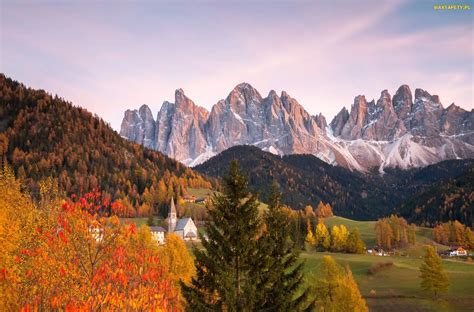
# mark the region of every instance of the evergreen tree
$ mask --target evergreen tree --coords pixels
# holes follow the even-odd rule
[[[260,301],[256,309],[267,311],[299,311],[303,309],[307,301],[307,289],[297,295],[304,283],[302,271],[304,263],[298,261],[299,252],[295,244],[291,239],[291,226],[288,216],[283,210],[281,203],[281,194],[278,190],[278,186],[273,182],[268,209],[264,214],[264,220],[267,230],[263,238],[264,245],[263,248],[264,254],[261,261],[266,264],[258,289],[262,289]]]
[[[330,248],[331,238],[328,230],[324,223],[320,220],[317,225],[316,227],[315,234],[315,238],[317,245],[318,248],[322,250],[326,251]]]
[[[432,291],[434,296],[437,297],[438,293],[447,291],[449,285],[448,276],[443,272],[442,262],[441,258],[437,255],[433,246],[429,246],[426,251],[424,258],[424,262],[420,265],[421,279],[421,288],[424,290]]]
[[[258,204],[256,196],[249,193],[247,185],[247,180],[242,174],[236,161],[232,161],[229,174],[223,180],[223,191],[213,196],[209,210],[209,214],[213,221],[208,224],[207,229],[208,238],[201,237],[203,249],[194,248],[196,271],[196,275],[189,286],[182,283],[181,286],[188,305],[189,310],[196,311],[222,310],[227,311],[254,311],[257,299],[262,297],[259,290],[256,286],[261,277],[262,266],[260,252],[261,243],[258,237],[261,231],[261,223],[258,211]]]
[[[358,228],[355,228],[355,229],[351,231],[348,237],[346,247],[346,251],[349,253],[355,253],[360,254],[364,253],[365,247],[365,243],[361,240],[360,235]]]

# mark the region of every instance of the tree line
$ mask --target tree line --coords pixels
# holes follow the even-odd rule
[[[80,196],[93,190],[98,189],[115,201],[119,200],[125,208],[124,212],[125,216],[146,216],[150,214],[164,214],[168,203],[172,196],[177,197],[184,195],[189,187],[211,187],[211,183],[196,172],[156,151],[148,149],[124,139],[103,120],[84,109],[77,107],[57,96],[53,96],[42,90],[35,90],[27,87],[0,74],[0,159],[6,159],[13,168],[15,174],[33,196],[39,197],[39,181],[50,176],[57,180],[59,190],[70,196],[74,194]]]
[[[326,226],[322,220],[319,221],[314,232],[313,233],[310,221],[308,219],[307,224],[307,233],[305,241],[308,245],[310,249],[315,249],[321,251],[343,252],[350,253],[356,253],[361,254],[365,252],[365,243],[361,240],[358,228],[353,229],[349,232],[345,226],[346,225],[334,225],[329,232]]]
[[[474,249],[474,235],[471,229],[457,221],[451,221],[446,223],[438,224],[433,230],[433,240],[440,244],[447,245],[451,245],[462,246],[468,249]]]
[[[416,224],[408,224],[404,218],[394,215],[389,216],[378,220],[375,225],[375,229],[376,243],[379,247],[389,250],[393,248],[399,248],[408,245],[408,244],[413,245],[416,243]]]

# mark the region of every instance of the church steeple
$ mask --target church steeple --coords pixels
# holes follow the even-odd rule
[[[171,233],[175,231],[177,220],[176,209],[174,201],[174,200],[173,196],[171,199],[170,208],[168,216],[168,233]]]

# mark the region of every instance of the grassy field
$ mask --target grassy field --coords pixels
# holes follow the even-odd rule
[[[360,230],[361,238],[365,243],[368,248],[375,246],[375,233],[374,229],[376,221],[358,221],[345,218],[341,217],[334,216],[334,217],[325,218],[324,222],[328,228],[332,227],[334,225],[339,225],[343,224],[350,230],[356,228]],[[433,242],[432,237],[432,229],[423,227],[417,227],[416,234],[416,245],[407,247],[400,250],[412,256],[419,256],[423,255],[424,251],[423,247],[428,244],[432,244],[436,245],[440,249],[446,249],[446,246],[439,245]]]
[[[213,193],[213,191],[209,189],[205,188],[187,188],[188,194],[193,196],[206,198],[212,195]]]
[[[432,244],[432,229],[419,227],[417,231],[417,244],[402,250],[406,256],[381,257],[377,256],[313,252],[303,252],[300,257],[305,261],[304,274],[307,283],[313,283],[317,280],[320,269],[321,260],[324,255],[330,255],[341,265],[350,267],[358,284],[362,294],[366,298],[370,311],[474,311],[474,264],[450,259],[443,260],[444,268],[449,277],[450,283],[449,291],[437,300],[433,300],[430,293],[422,291],[420,287],[419,268],[422,261],[421,257],[427,244]],[[374,229],[375,221],[356,221],[340,217],[331,217],[323,220],[328,227],[344,224],[349,230],[358,227],[365,244],[370,247],[375,244],[375,238]],[[385,268],[374,274],[367,273],[372,265],[382,262],[393,262],[392,266]],[[121,222],[130,221],[139,225],[146,224],[147,218],[123,218]],[[262,203],[258,210],[263,211],[267,208]],[[203,194],[205,190],[202,189],[193,194]],[[187,244],[190,251],[193,244]],[[441,245],[437,248],[446,248]]]
[[[381,257],[366,255],[339,254],[312,252],[303,252],[302,257],[305,261],[305,274],[308,284],[317,279],[321,260],[324,255],[331,255],[339,264],[350,267],[358,284],[363,296],[367,298],[367,302],[371,311],[472,311],[474,307],[474,264],[447,260],[443,261],[445,270],[448,274],[451,286],[448,293],[442,296],[440,300],[432,300],[430,294],[420,289],[419,268],[422,260],[417,257]],[[369,269],[374,263],[391,261],[394,265],[372,275],[368,274]],[[375,291],[375,295],[371,295],[371,290]]]

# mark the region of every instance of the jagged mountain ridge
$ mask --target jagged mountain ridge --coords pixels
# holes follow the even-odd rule
[[[230,147],[244,144],[257,146],[263,150],[282,155],[293,154],[312,154],[328,163],[362,171],[375,167],[382,171],[387,167],[407,168],[424,166],[447,159],[474,158],[474,111],[467,111],[453,104],[445,109],[437,96],[416,88],[414,101],[410,88],[403,84],[392,97],[385,89],[378,100],[368,102],[364,95],[357,96],[349,111],[344,107],[328,125],[323,114],[312,116],[293,98],[284,91],[279,96],[272,89],[265,98],[247,82],[236,86],[227,97],[213,106],[210,112],[191,101],[181,89],[176,90],[174,103],[164,102],[155,121],[148,106],[144,105],[138,110],[127,110],[121,126],[121,135],[130,140],[160,151],[188,165],[193,166]]]

